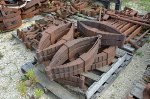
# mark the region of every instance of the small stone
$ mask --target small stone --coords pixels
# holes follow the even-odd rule
[[[30,80],[26,80],[25,83],[26,86],[29,87],[32,85],[31,81]]]
[[[35,96],[33,95],[28,99],[35,99]]]

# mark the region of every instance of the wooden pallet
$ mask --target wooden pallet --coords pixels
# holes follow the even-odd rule
[[[86,83],[88,86],[87,90],[82,90],[82,89],[70,86],[65,86],[61,85],[54,81],[49,81],[46,75],[45,76],[45,72],[41,65],[36,63],[36,61],[32,62],[29,62],[23,65],[21,69],[23,73],[24,73],[30,70],[30,69],[34,69],[36,75],[38,80],[39,80],[39,85],[42,86],[43,89],[45,89],[49,90],[49,94],[52,99],[58,99],[56,98],[67,99],[94,99],[100,96],[104,90],[106,90],[113,82],[117,77],[122,70],[129,64],[132,58],[132,55],[121,50],[122,51],[121,53],[119,52],[116,56],[116,58],[113,63],[109,66],[102,67],[92,71],[85,73],[81,74],[86,77]]]

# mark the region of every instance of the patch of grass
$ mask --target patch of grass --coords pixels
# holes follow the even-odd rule
[[[31,69],[25,74],[26,78],[27,76],[29,80],[32,80],[30,81],[34,84],[38,82],[38,78],[37,80],[35,73],[33,69]]]
[[[134,8],[135,5],[137,5],[138,9],[145,10],[143,11],[148,11],[149,13],[150,9],[150,5],[149,7],[150,3],[150,0],[122,0],[122,4],[123,6],[127,6],[133,8]]]
[[[136,52],[136,55],[142,57],[144,56],[144,52],[140,51],[141,52]]]
[[[27,92],[27,89],[24,82],[22,81],[21,81],[17,84],[17,88],[21,95],[21,96],[25,96]]]
[[[43,94],[44,93],[42,89],[35,89],[35,90],[34,94],[36,98],[40,98]]]
[[[21,75],[21,81],[25,81],[28,80],[28,77],[27,77],[23,75],[22,77]]]

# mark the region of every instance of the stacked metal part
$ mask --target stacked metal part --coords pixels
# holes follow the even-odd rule
[[[42,36],[42,32],[46,29],[51,26],[56,26],[67,23],[61,20],[53,18],[55,17],[50,16],[46,16],[44,19],[36,20],[35,23],[36,24],[34,24],[29,27],[25,29],[21,30],[18,29],[17,31],[17,35],[22,42],[24,43],[27,48],[31,50],[36,49],[37,49],[39,42]]]
[[[20,16],[21,12],[21,11],[17,9],[9,8],[6,7],[2,5],[0,8],[0,30],[3,31],[11,30],[20,26],[21,26],[22,22],[21,15]]]
[[[57,26],[53,26],[49,27],[44,31],[42,33],[42,37],[39,43],[39,45],[37,51],[37,55],[38,63],[43,64],[44,67],[47,75],[50,80],[54,80],[62,84],[69,85],[82,88],[82,89],[85,88],[85,79],[81,74],[95,69],[97,68],[111,64],[115,56],[116,47],[118,46],[122,46],[124,42],[125,37],[118,31],[113,28],[98,22],[88,21],[80,21],[82,22],[78,22],[78,24],[77,31],[81,33],[79,37],[75,37],[76,34],[74,25],[71,23],[64,24]],[[112,38],[111,40],[110,42],[110,38]]]
[[[1,11],[0,16],[0,30],[3,31],[12,30],[20,26],[21,26],[22,22],[22,19],[29,18],[30,18],[38,14],[39,14],[42,4],[46,5],[48,4],[48,0],[24,0],[26,1],[20,0],[9,0],[7,1],[3,0],[1,1],[0,2],[0,13]]]
[[[34,16],[39,14],[42,4],[43,4],[47,3],[48,5],[47,1],[49,0],[32,0],[28,2],[27,3],[22,9],[21,7],[21,13],[22,19],[30,18]]]
[[[108,10],[104,13],[101,21],[106,24],[109,25],[110,25],[118,30],[124,35],[126,36],[126,40],[125,43],[129,43],[135,48],[137,49],[141,46],[139,46],[135,43],[137,42],[142,38],[148,33],[149,33],[150,25],[150,13],[148,13],[144,15],[143,16],[138,14],[138,11],[136,11],[130,8],[126,7],[125,6],[124,10],[120,11],[112,11]],[[134,39],[134,38],[139,35],[140,35],[142,36],[136,39],[138,40]],[[144,31],[143,35],[142,32],[142,31]]]

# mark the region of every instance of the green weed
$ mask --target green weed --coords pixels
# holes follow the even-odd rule
[[[136,52],[136,55],[142,57],[144,56],[144,52]]]
[[[21,81],[17,84],[17,88],[21,95],[21,96],[25,96],[26,95],[27,89],[24,82],[22,81]]]
[[[30,81],[34,84],[38,82],[38,78],[37,80],[35,73],[33,69],[30,69],[25,75],[27,76],[29,80],[32,80]]]
[[[34,94],[36,98],[40,98],[43,94],[44,93],[42,89],[35,89],[35,90]]]

